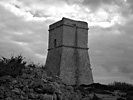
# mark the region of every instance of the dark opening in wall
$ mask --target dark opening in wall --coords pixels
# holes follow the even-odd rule
[[[56,47],[57,46],[57,42],[55,38],[54,43],[54,47]]]

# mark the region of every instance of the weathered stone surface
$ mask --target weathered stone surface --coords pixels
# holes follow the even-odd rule
[[[59,76],[65,84],[72,85],[79,84],[77,85],[84,84],[91,84],[93,83],[93,79],[92,74],[90,63],[88,51],[88,26],[86,22],[71,20],[72,19],[63,18],[62,20],[51,25],[50,24],[49,31],[49,42],[48,53],[45,68],[47,72],[48,75],[53,77],[54,76]]]
[[[93,100],[89,97],[85,97],[83,98],[81,99],[83,100]]]
[[[15,88],[11,91],[17,94],[20,94],[20,92],[19,88]]]
[[[54,99],[53,95],[44,94],[43,96],[42,94],[41,100],[54,100]]]
[[[72,97],[72,95],[74,92],[71,86],[70,86],[67,88],[65,84],[64,85],[58,77],[53,78],[49,77],[46,76],[46,75],[43,69],[41,68],[39,69],[38,67],[37,69],[35,68],[30,71],[28,67],[26,70],[25,68],[22,75],[15,78],[13,78],[9,76],[0,77],[1,81],[0,88],[0,100],[33,100],[62,100],[64,98],[65,98],[64,100],[70,100],[66,98],[73,98]],[[69,94],[69,97],[67,97],[68,95],[66,94]],[[44,72],[44,74],[42,74],[43,72]],[[3,81],[1,80],[4,79]],[[69,92],[70,90],[70,94]]]
[[[8,97],[4,100],[14,100],[10,97]]]
[[[0,84],[6,83],[12,81],[11,76],[7,75],[9,76],[2,76],[0,79]]]
[[[92,100],[103,100],[101,99],[96,95],[94,93]]]
[[[27,67],[24,72],[25,74],[24,78],[22,73],[22,75],[15,78],[8,76],[0,77],[0,78],[4,79],[4,82],[1,82],[0,87],[0,100],[99,100],[101,99],[102,100],[106,100],[105,98],[106,97],[111,97],[109,98],[106,99],[108,100],[117,100],[117,94],[113,96],[107,95],[102,94],[103,96],[100,96],[100,94],[93,95],[97,90],[97,89],[93,87],[83,86],[69,86],[65,84],[58,78],[57,77],[53,79],[53,78],[45,76],[40,76],[41,74],[36,75],[36,73],[40,73],[44,71],[43,69],[42,68],[38,69],[33,69],[32,68],[31,73]],[[27,75],[31,76],[33,77],[25,77]],[[124,98],[123,97],[119,95],[118,97]],[[102,90],[101,93],[106,91]],[[104,96],[104,98],[104,99],[102,98]],[[111,99],[112,96],[113,99]],[[128,100],[130,99],[125,99]],[[43,71],[41,71],[42,69]]]
[[[29,99],[35,99],[35,94],[33,93],[29,93],[28,96]]]

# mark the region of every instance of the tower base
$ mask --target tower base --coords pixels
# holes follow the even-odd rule
[[[48,76],[56,76],[60,77],[62,81],[68,85],[78,85],[76,84],[80,85],[83,84],[88,85],[93,83],[92,71],[90,65],[89,57],[88,52],[87,50],[79,50],[81,49],[76,50],[77,52],[76,57],[75,54],[75,49],[71,48],[63,47],[59,47],[61,48],[56,48],[56,50],[52,50],[48,52],[48,54],[45,67],[46,69],[46,73],[47,71]]]

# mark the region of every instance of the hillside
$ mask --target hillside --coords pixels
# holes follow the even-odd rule
[[[33,64],[27,64],[27,63],[21,55],[16,57],[6,58],[2,57],[0,61],[0,100],[133,100],[133,96],[132,98],[133,92],[133,85],[125,83],[117,82],[113,83],[109,85],[105,85],[97,83],[96,83],[89,85],[73,86],[69,86],[62,82],[60,78],[56,77],[52,78],[47,76],[45,70],[40,65],[40,67],[32,63]]]

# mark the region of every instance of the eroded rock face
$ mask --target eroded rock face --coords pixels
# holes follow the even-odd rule
[[[23,74],[20,76],[16,76],[18,77],[14,78],[10,76],[4,76],[0,77],[0,100],[81,100],[82,97],[80,93],[75,92],[74,88],[72,86],[68,86],[63,83],[62,82],[58,77],[53,78],[49,77],[47,77],[45,71],[41,68],[26,68],[23,70]]]
[[[47,76],[45,71],[41,68],[26,68],[23,70],[23,74],[14,78],[10,76],[4,76],[0,77],[0,100],[105,100],[105,96],[107,99],[108,100],[117,100],[117,97],[120,98],[124,98],[119,96],[115,96],[116,95],[115,93],[111,91],[107,91],[106,89],[98,88],[97,86],[89,85],[71,86],[70,84],[69,86],[64,83],[63,83],[61,79],[57,77],[52,78]],[[131,100],[129,99],[123,99],[126,100]],[[102,86],[98,85],[99,86],[101,87]],[[112,98],[114,99],[111,99]]]

